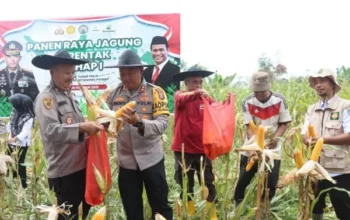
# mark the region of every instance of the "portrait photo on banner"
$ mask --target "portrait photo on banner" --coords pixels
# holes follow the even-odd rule
[[[12,94],[21,93],[30,97],[33,103],[38,95],[51,83],[51,76],[45,71],[34,66],[31,61],[36,56],[44,54],[52,55],[61,50],[69,51],[71,58],[89,60],[89,63],[77,65],[72,84],[71,90],[76,96],[84,116],[87,115],[85,100],[77,82],[85,86],[96,98],[109,89],[116,88],[120,82],[119,69],[112,69],[103,67],[117,64],[120,56],[126,49],[132,49],[140,58],[142,63],[153,66],[144,69],[143,77],[146,81],[162,88],[167,95],[170,113],[174,111],[173,95],[180,87],[180,82],[173,81],[172,76],[180,71],[180,14],[176,13],[171,14],[123,15],[92,17],[80,17],[48,19],[33,18],[33,20],[17,21],[0,21],[0,118],[7,118],[11,116],[12,106],[8,99]]]

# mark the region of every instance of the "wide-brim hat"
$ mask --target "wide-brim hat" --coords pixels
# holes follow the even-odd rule
[[[32,60],[32,64],[37,67],[43,69],[48,70],[53,66],[57,64],[66,64],[79,65],[91,62],[89,60],[85,60],[73,59],[67,50],[59,50],[53,55],[47,55],[47,54],[35,56]]]
[[[314,90],[316,86],[316,78],[323,78],[327,77],[332,80],[335,84],[335,93],[339,92],[341,89],[341,87],[337,80],[337,76],[336,75],[331,69],[327,68],[325,68],[318,70],[318,71],[311,74],[310,74],[309,78],[310,88],[311,86]]]
[[[118,65],[106,66],[103,68],[112,68],[129,67],[146,67],[155,66],[153,65],[143,64],[141,61],[140,57],[132,50],[125,50],[121,55],[119,58]]]
[[[187,77],[200,76],[203,78],[207,77],[213,74],[214,74],[214,72],[200,69],[198,66],[192,66],[186,71],[181,72],[174,75],[173,76],[173,80],[178,81],[182,81],[186,79]]]

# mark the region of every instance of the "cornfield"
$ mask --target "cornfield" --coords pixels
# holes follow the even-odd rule
[[[55,195],[48,188],[45,157],[39,131],[36,123],[32,136],[32,142],[26,157],[27,177],[28,187],[26,191],[21,191],[19,178],[13,178],[10,171],[10,176],[0,175],[0,219],[47,219],[47,214],[39,213],[35,206],[41,205],[52,206],[55,202]],[[292,156],[295,149],[303,149],[300,133],[307,107],[318,100],[316,93],[309,87],[307,78],[300,78],[293,78],[288,81],[274,81],[272,90],[281,94],[286,97],[292,119],[287,131],[283,138],[283,154],[280,177],[296,166]],[[217,209],[219,219],[254,219],[256,204],[257,178],[253,179],[246,192],[245,205],[236,210],[233,201],[233,192],[238,176],[238,162],[237,152],[233,150],[230,153],[213,161],[218,202]],[[241,148],[245,135],[246,129],[243,124],[242,109],[242,101],[250,92],[248,88],[238,85],[232,85],[234,76],[224,78],[218,74],[205,80],[204,87],[215,100],[220,101],[225,99],[226,94],[230,92],[236,94],[236,131],[233,149]],[[271,201],[269,219],[295,220],[299,214],[299,186],[296,182],[277,190],[276,195]],[[177,219],[175,205],[179,198],[181,188],[174,181],[174,156],[170,149],[172,140],[173,124],[173,119],[171,119],[166,133],[169,142],[164,145],[165,153],[165,163],[169,188],[169,201],[174,209],[174,219]],[[112,166],[113,183],[112,188],[108,193],[106,199],[109,205],[111,219],[126,219],[117,185],[117,168],[115,144],[109,144],[110,162]],[[202,219],[202,209],[206,206],[201,199],[200,187],[197,180],[195,188],[195,194],[196,216],[190,219]],[[344,91],[350,91],[349,80],[341,80],[342,89],[339,95],[344,98],[350,99],[350,94]],[[325,219],[336,219],[335,215],[328,198]],[[149,219],[151,215],[151,210],[148,204],[146,194],[144,190],[144,207],[145,219]],[[7,140],[7,133],[1,139],[0,152],[5,152]],[[89,219],[103,206],[92,207],[90,211]],[[12,166],[8,169],[17,169]]]

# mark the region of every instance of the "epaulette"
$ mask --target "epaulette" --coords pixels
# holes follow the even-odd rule
[[[155,87],[159,87],[157,85],[147,82],[147,86]]]
[[[32,73],[32,71],[28,69],[21,68],[21,70],[20,68],[21,72],[28,72]]]

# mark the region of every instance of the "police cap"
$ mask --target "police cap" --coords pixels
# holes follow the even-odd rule
[[[15,41],[10,41],[6,43],[2,48],[2,52],[6,55],[19,55],[23,48],[23,47],[19,42]]]

